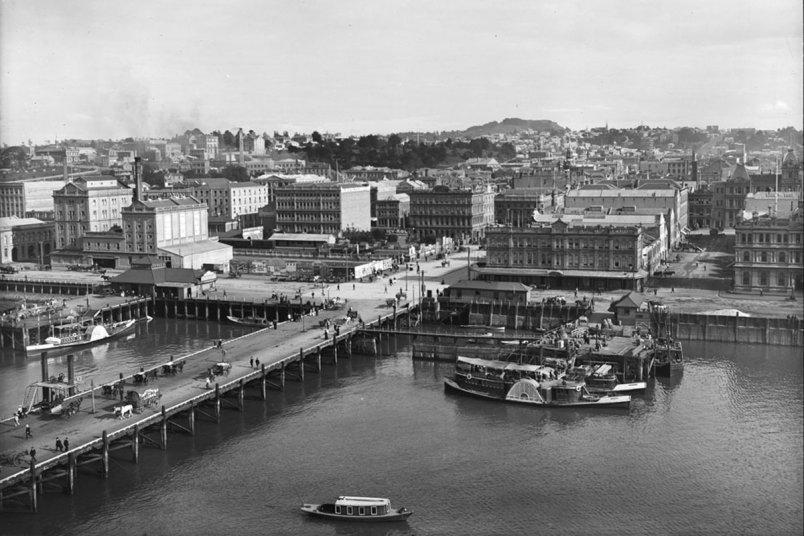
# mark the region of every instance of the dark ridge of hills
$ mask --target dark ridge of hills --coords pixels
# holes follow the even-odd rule
[[[568,130],[551,120],[528,120],[516,118],[507,118],[500,122],[494,121],[481,125],[470,127],[461,133],[460,137],[474,138],[496,134],[510,134],[518,131],[533,130],[537,132],[548,131],[552,134],[562,135]]]
[[[550,120],[528,120],[517,118],[507,118],[500,122],[494,121],[481,125],[472,126],[464,130],[433,132],[400,132],[396,134],[403,138],[414,139],[418,138],[422,141],[430,142],[450,138],[477,138],[499,134],[507,134],[529,130],[540,132],[547,131],[555,135],[562,135],[570,130]]]

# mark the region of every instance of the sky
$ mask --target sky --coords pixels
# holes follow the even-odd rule
[[[687,126],[774,129],[789,126],[803,128],[802,0],[396,0],[0,0],[0,143],[11,145],[77,138],[169,137],[189,129],[269,132],[324,132],[361,135],[411,131],[459,130],[508,117],[552,120],[571,129]]]

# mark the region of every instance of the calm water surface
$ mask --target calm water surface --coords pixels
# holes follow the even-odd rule
[[[406,348],[377,359],[357,356],[324,368],[322,375],[308,374],[304,383],[289,381],[285,392],[272,392],[267,402],[247,400],[246,412],[224,410],[220,426],[199,420],[195,438],[172,432],[168,451],[142,448],[139,466],[131,463],[125,450],[112,455],[110,478],[103,482],[95,474],[79,473],[75,497],[47,493],[40,502],[40,514],[0,513],[0,532],[7,534],[142,534],[479,535],[539,533],[578,535],[711,534],[799,535],[804,531],[802,481],[804,453],[804,371],[800,349],[738,345],[686,343],[687,365],[682,377],[652,381],[646,394],[637,397],[630,410],[546,410],[497,404],[444,394],[442,378],[453,370],[448,364],[413,362]],[[158,344],[142,337],[80,360],[88,372],[108,361],[159,362],[146,349],[178,354],[207,344],[230,329],[232,337],[242,332],[215,324],[156,320],[147,328]],[[323,522],[303,516],[297,508],[304,502],[323,502],[341,494],[382,496],[415,511],[408,523],[371,526]],[[15,389],[5,376],[18,377],[30,367],[6,356],[1,365],[3,389]],[[141,353],[130,347],[143,344]]]

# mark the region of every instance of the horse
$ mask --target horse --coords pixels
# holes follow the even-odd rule
[[[115,406],[114,411],[115,415],[117,415],[120,420],[127,418],[133,415],[133,406],[130,404],[120,406]]]

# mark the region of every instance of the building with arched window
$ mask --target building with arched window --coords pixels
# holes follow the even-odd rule
[[[735,258],[734,287],[736,291],[780,293],[789,294],[795,289],[801,289],[803,285],[804,263],[804,211],[800,200],[797,210],[787,218],[777,218],[772,215],[755,213],[737,224],[735,228]]]

